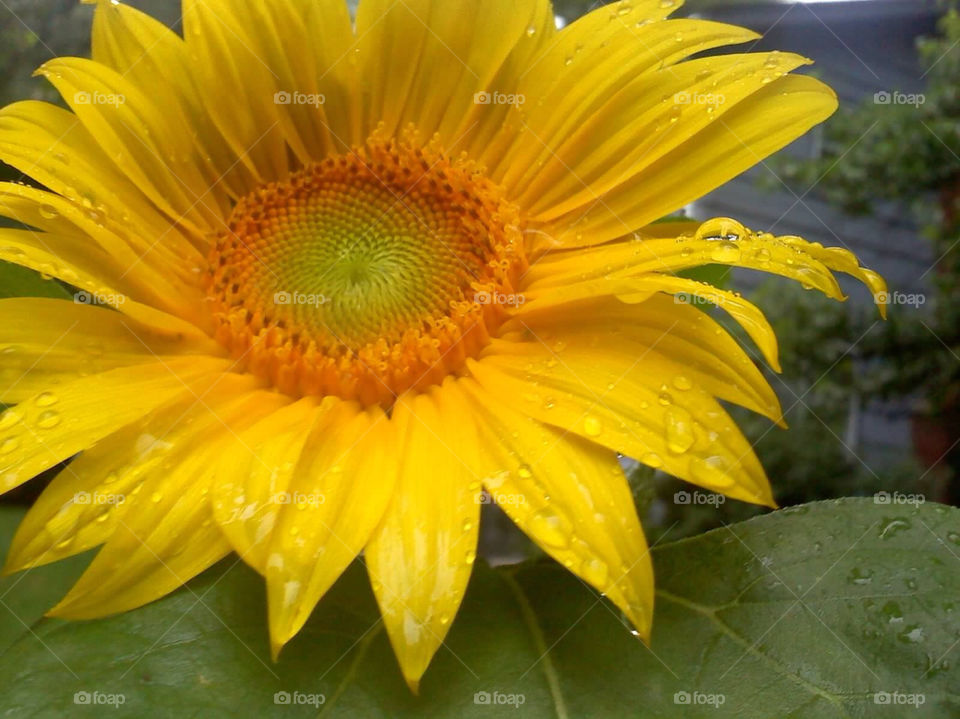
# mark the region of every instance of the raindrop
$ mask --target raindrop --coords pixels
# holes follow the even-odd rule
[[[0,415],[0,430],[5,430],[12,427],[21,421],[22,417],[15,409],[8,409],[7,411]]]
[[[39,407],[48,407],[56,404],[60,399],[50,392],[43,392],[36,397],[35,404]]]
[[[609,570],[607,564],[598,558],[594,557],[584,561],[581,566],[581,576],[588,582],[599,588],[603,588],[607,583],[609,576]]]
[[[602,432],[603,429],[601,421],[597,418],[591,415],[586,417],[583,423],[586,434],[593,437],[599,436]]]
[[[848,582],[857,585],[864,585],[869,584],[872,580],[872,572],[868,570],[864,570],[859,568],[854,568],[850,573],[848,577]]]
[[[674,407],[665,412],[665,426],[668,450],[677,454],[686,453],[694,443],[695,438],[692,426],[692,417],[684,408]]]
[[[45,219],[51,220],[56,218],[59,214],[56,208],[49,204],[41,204],[38,209],[40,215]]]
[[[19,439],[16,437],[9,437],[0,442],[0,455],[8,454],[14,451],[19,445]]]
[[[663,466],[663,461],[660,456],[655,453],[650,452],[643,455],[640,459],[642,463],[653,468],[658,468]]]
[[[532,515],[529,521],[531,533],[536,537],[538,541],[548,546],[558,548],[565,547],[568,542],[568,538],[572,528],[569,520],[551,508],[543,508]]]
[[[684,391],[688,390],[692,388],[692,383],[690,379],[683,375],[679,375],[673,378],[673,383],[674,387],[679,390]]]
[[[909,529],[911,525],[904,519],[902,518],[886,519],[881,527],[879,535],[883,540],[894,536],[898,533]]]
[[[52,410],[48,410],[41,413],[38,417],[36,423],[37,426],[42,429],[50,429],[57,426],[61,422],[61,418],[59,414]]]

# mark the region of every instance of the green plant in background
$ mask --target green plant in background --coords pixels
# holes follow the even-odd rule
[[[878,202],[893,201],[912,210],[932,248],[936,264],[928,275],[933,291],[921,308],[894,306],[889,323],[881,331],[868,333],[859,351],[869,360],[863,367],[869,377],[857,380],[869,384],[872,392],[884,397],[923,397],[923,405],[915,421],[915,434],[928,445],[932,461],[945,452],[953,477],[957,476],[959,458],[954,444],[960,436],[960,254],[956,249],[960,238],[960,53],[954,51],[960,43],[960,15],[952,6],[939,22],[937,36],[918,40],[918,54],[926,84],[923,92],[910,95],[897,91],[879,92],[859,107],[839,112],[826,127],[825,149],[821,157],[809,161],[780,160],[777,171],[784,177],[807,186],[814,184],[829,200],[853,215],[873,212]],[[956,490],[942,499],[959,500]]]

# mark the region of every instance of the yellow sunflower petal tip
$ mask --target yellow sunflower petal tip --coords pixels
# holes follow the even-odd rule
[[[728,310],[779,373],[776,336],[760,310],[739,295],[681,278],[679,270],[715,263],[769,270],[838,297],[834,269],[859,277],[877,297],[887,286],[847,251],[751,232],[728,217],[693,226],[649,224],[712,190],[800,136],[836,106],[836,93],[812,78],[788,74],[805,60],[756,54],[701,56],[705,49],[747,41],[755,35],[730,26],[684,19],[683,34],[663,24],[679,0],[624,2],[600,8],[557,35],[546,2],[532,27],[529,3],[503,3],[487,14],[479,0],[432,3],[426,33],[401,2],[381,13],[362,0],[354,23],[345,3],[258,3],[255,16],[226,3],[185,2],[183,36],[137,11],[95,13],[92,60],[52,59],[35,72],[52,80],[70,109],[41,102],[17,103],[0,125],[0,159],[44,186],[0,185],[0,211],[34,230],[0,229],[0,256],[73,286],[89,303],[30,298],[0,299],[0,345],[23,348],[2,358],[21,380],[0,395],[0,487],[8,490],[75,456],[34,506],[26,562],[12,555],[2,571],[11,573],[53,547],[58,558],[98,545],[97,566],[47,616],[88,619],[152,602],[235,550],[263,575],[285,566],[281,584],[268,590],[269,650],[274,661],[304,623],[318,597],[361,552],[416,608],[415,616],[374,588],[404,679],[413,693],[459,609],[475,560],[481,477],[513,520],[553,556],[627,612],[641,641],[650,643],[653,568],[617,452],[731,497],[775,506],[762,467],[720,400],[780,416],[770,385],[734,338],[704,313],[671,298],[688,294]],[[610,589],[613,567],[635,567],[625,587]],[[449,71],[450,53],[471,58],[471,73]],[[468,33],[459,20],[466,3],[478,3]],[[721,102],[691,102],[708,83]],[[314,587],[309,606],[292,602],[299,587]],[[497,87],[478,87],[477,78],[496,78]]]

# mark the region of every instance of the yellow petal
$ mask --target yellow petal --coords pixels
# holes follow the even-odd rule
[[[467,396],[478,427],[478,438],[482,448],[480,463],[490,497],[546,552],[605,595],[625,613],[641,637],[648,641],[653,614],[654,588],[652,563],[626,479],[614,452],[574,435],[569,435],[515,411],[494,399],[469,377],[457,383]]]
[[[471,471],[476,442],[469,418],[461,415],[448,389],[448,383],[429,392],[399,399],[391,419],[400,439],[399,477],[391,504],[365,551],[367,566],[391,644],[399,660],[404,677],[414,691],[434,654],[442,643],[460,606],[476,555],[480,481]]]
[[[8,409],[0,417],[0,492],[7,491],[90,446],[120,428],[185,393],[193,391],[196,383],[228,369],[231,364],[226,360],[192,357],[115,369],[61,385],[51,392],[43,392]]]
[[[811,77],[788,75],[771,82],[745,100],[732,107],[725,115],[652,164],[602,197],[603,201],[586,210],[578,209],[543,224],[541,230],[567,244],[597,244],[614,239],[678,210],[690,202],[701,197],[788,144],[831,115],[837,107],[836,96],[830,88]]]
[[[467,362],[470,372],[490,395],[517,407],[519,411],[693,483],[741,500],[772,505],[769,483],[751,447],[728,414],[705,390],[695,386],[681,392],[671,387],[673,377],[659,376],[645,367],[644,358],[629,358],[566,342],[561,335],[548,340],[534,339],[523,342],[495,341],[480,359]]]
[[[249,394],[257,385],[253,377],[242,375],[225,375],[203,389],[202,402],[192,395],[120,429],[81,454],[58,474],[33,505],[18,527],[3,571],[7,573],[52,562],[84,551],[107,541],[117,529],[124,504],[140,493],[146,478],[180,462],[199,432],[222,427],[220,418],[237,396]]]
[[[686,62],[646,78],[638,78],[578,127],[554,149],[535,177],[521,180],[524,193],[518,201],[530,207],[530,214],[542,223],[593,202],[599,197],[623,183],[714,123],[723,121],[724,116],[771,80],[810,62],[801,56],[785,53],[751,53],[708,58]]]
[[[56,58],[46,63],[35,73],[49,79],[105,154],[113,159],[116,167],[173,221],[188,229],[199,243],[208,233],[222,228],[222,220],[216,202],[207,196],[208,185],[195,161],[188,127],[178,123],[176,115],[165,114],[146,93],[144,89],[105,65],[81,58]]]
[[[639,303],[628,304],[613,297],[599,297],[519,316],[501,328],[500,337],[504,339],[520,339],[530,335],[543,339],[561,337],[568,343],[591,347],[600,352],[619,355],[632,362],[642,357],[651,372],[670,379],[671,384],[700,386],[714,396],[741,405],[766,416],[776,422],[782,421],[778,398],[755,364],[728,332],[701,310],[658,292]]]
[[[371,82],[370,98],[363,125],[370,131],[381,121],[386,132],[394,132],[412,122],[426,138],[438,131],[447,145],[470,141],[465,135],[487,124],[498,125],[499,108],[475,103],[475,93],[485,91],[509,94],[512,88],[492,85],[495,79],[515,80],[498,75],[515,48],[528,38],[527,31],[542,15],[543,3],[536,0],[522,0],[506,3],[453,3],[440,0],[409,0],[399,3],[388,0],[361,0],[356,23],[361,74]]]
[[[201,92],[207,111],[237,154],[237,159],[248,166],[257,182],[274,181],[287,175],[289,164],[281,118],[282,106],[274,101],[277,76],[256,50],[256,42],[251,35],[251,28],[241,20],[234,4],[218,0],[184,0],[182,4],[184,32],[192,74]]]
[[[113,161],[99,148],[96,140],[72,112],[45,102],[23,101],[0,108],[0,159],[80,206],[88,213],[97,213],[99,222],[108,224],[113,232],[128,234],[130,243],[144,237],[140,251],[150,246],[144,238],[164,235],[163,248],[172,256],[194,254],[196,259],[201,259],[180,231],[154,207],[144,195],[117,170]]]
[[[305,623],[316,604],[363,548],[381,519],[393,494],[396,478],[397,447],[393,439],[394,425],[379,407],[363,410],[353,403],[337,402],[322,415],[290,482],[271,537],[266,567],[272,650],[275,656]]]
[[[806,62],[802,57],[786,54],[728,55],[673,64],[688,55],[711,48],[756,39],[756,34],[739,27],[697,20],[675,20],[648,25],[589,55],[573,52],[572,62],[545,96],[532,103],[525,130],[506,162],[510,165],[502,180],[539,219],[547,220],[582,204],[587,196],[592,201],[662,156],[761,87],[766,62],[782,74]],[[546,111],[556,107],[556,115]]]
[[[72,619],[90,619],[136,608],[167,594],[229,553],[230,546],[213,519],[208,498],[209,488],[231,433],[254,419],[261,410],[271,411],[286,400],[272,393],[259,392],[238,398],[227,407],[221,407],[212,421],[177,446],[172,457],[147,474],[137,492],[120,506],[116,530],[65,598],[49,612],[50,616]]]
[[[331,404],[338,403],[335,398],[327,398],[322,407],[315,399],[307,397],[266,416],[236,437],[235,446],[228,451],[218,471],[217,480],[210,491],[214,515],[222,530],[240,557],[264,575],[271,536],[302,452],[318,416]]]
[[[197,69],[190,60],[185,43],[179,35],[162,23],[134,8],[115,2],[98,2],[94,15],[92,38],[92,56],[95,61],[111,67],[139,87],[149,87],[157,105],[167,112],[181,115],[185,124],[190,127],[197,150],[196,158],[207,181],[210,197],[221,209],[225,216],[230,213],[229,197],[238,198],[255,188],[253,178],[244,161],[246,147],[231,146],[215,125],[202,92],[194,76]]]
[[[158,356],[220,354],[219,348],[213,341],[197,332],[172,331],[142,322],[105,308],[44,298],[0,298],[0,315],[5,319],[0,328],[0,357],[4,358],[0,371],[0,402],[14,404],[65,382],[119,367],[155,363]]]

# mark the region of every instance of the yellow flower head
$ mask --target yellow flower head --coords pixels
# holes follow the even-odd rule
[[[48,189],[10,183],[0,185],[0,212],[30,229],[0,229],[0,257],[78,287],[76,302],[27,298],[0,300],[0,402],[13,406],[0,415],[0,492],[76,455],[26,515],[6,563],[11,572],[103,545],[84,575],[52,614],[85,619],[138,607],[171,591],[233,550],[266,578],[273,652],[298,632],[323,594],[361,551],[403,674],[414,689],[451,626],[474,564],[481,504],[490,495],[536,543],[618,606],[645,639],[654,613],[652,565],[617,452],[734,499],[773,505],[769,484],[750,446],[717,400],[728,400],[780,421],[778,400],[748,355],[692,298],[720,305],[738,321],[776,369],[776,339],[760,311],[740,296],[679,276],[681,270],[713,262],[773,272],[842,299],[833,269],[855,275],[879,294],[885,285],[845,250],[751,231],[733,220],[653,224],[792,141],[836,109],[834,92],[813,78],[788,74],[808,61],[787,52],[688,57],[758,37],[741,27],[666,17],[681,4],[672,0],[626,0],[599,8],[558,33],[549,0],[362,0],[354,22],[342,0],[183,0],[183,38],[137,10],[110,1],[96,4],[92,59],[59,58],[39,68],[71,109],[32,100],[0,110],[0,157]]]

